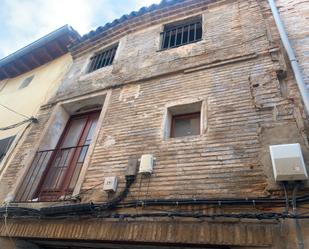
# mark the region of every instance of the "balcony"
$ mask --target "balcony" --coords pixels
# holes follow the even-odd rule
[[[80,146],[68,147],[59,149],[38,151],[35,156],[30,167],[23,180],[15,199],[15,202],[31,202],[38,201],[43,202],[63,200],[66,196],[71,195],[73,191],[78,178],[88,150],[89,144]]]

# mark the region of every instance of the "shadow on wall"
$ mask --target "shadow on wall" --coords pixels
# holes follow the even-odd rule
[[[0,206],[3,202],[4,203],[6,197],[9,191],[8,183],[4,180],[3,179],[0,183]],[[2,248],[1,246],[0,248]]]

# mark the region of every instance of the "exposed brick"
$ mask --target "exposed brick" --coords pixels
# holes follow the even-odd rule
[[[112,198],[102,191],[101,184],[105,176],[119,176],[119,191],[124,188],[125,182],[124,174],[129,158],[139,157],[143,154],[153,154],[156,158],[153,175],[147,178],[139,176],[131,188],[127,200],[154,198],[190,198],[263,197],[282,194],[280,186],[273,179],[268,146],[275,143],[290,143],[297,142],[301,144],[307,163],[309,159],[306,131],[307,123],[296,83],[284,54],[270,11],[267,1],[250,0],[228,1],[211,1],[189,0],[181,4],[129,20],[113,28],[112,32],[85,42],[74,48],[74,63],[59,89],[57,95],[50,100],[51,107],[42,108],[38,125],[32,127],[23,147],[9,167],[4,177],[9,187],[13,187],[14,180],[24,166],[24,159],[40,136],[53,109],[52,105],[60,101],[112,88],[111,97],[90,161],[82,186],[82,191],[95,188],[81,195],[83,201],[105,202]],[[187,98],[194,99],[207,100],[207,132],[199,136],[163,139],[163,121],[167,106],[173,102],[181,103]],[[188,17],[193,14],[203,14],[204,28],[203,41],[159,52],[159,34],[164,23]],[[200,233],[212,244],[259,245],[271,248],[273,225],[257,227],[256,233],[240,236],[247,229],[245,225],[228,228],[221,225],[205,232],[202,227],[193,225],[188,226]],[[120,40],[117,56],[112,66],[98,70],[90,74],[85,74],[84,70],[87,65],[87,60],[93,53]],[[302,62],[306,63],[307,54],[299,42],[306,40],[305,35],[292,34],[297,52]],[[175,233],[174,242],[181,241],[198,240],[198,235],[183,233],[180,224],[179,232]],[[305,1],[290,1],[287,7],[281,9],[288,24],[290,8],[300,8]],[[166,229],[162,241],[174,241],[167,229],[157,224],[158,229]],[[282,80],[277,77],[278,70],[285,70],[288,76]],[[128,234],[126,240],[134,239],[135,234]],[[233,230],[234,236],[227,236],[229,229]],[[113,239],[118,239],[122,236],[115,232]],[[67,239],[74,235],[67,229]],[[140,231],[148,241],[152,241],[148,236]],[[101,232],[108,238],[109,234]],[[292,30],[292,25],[287,28]]]

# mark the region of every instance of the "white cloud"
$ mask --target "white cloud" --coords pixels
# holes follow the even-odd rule
[[[6,55],[28,44],[54,30],[68,23],[81,34],[85,34],[91,30],[112,20],[139,8],[144,6],[148,6],[154,3],[159,3],[161,0],[118,0],[116,3],[111,0],[1,0],[1,6],[4,10],[5,16],[1,16],[0,29],[5,29],[5,37],[0,31],[0,56]],[[117,9],[116,5],[121,6],[121,10]]]
[[[95,10],[95,4],[87,4],[90,2],[86,0],[54,0],[50,1],[42,0],[33,0],[29,1],[23,0],[19,1],[5,0],[4,4],[7,10],[7,17],[3,19],[4,23],[2,25],[6,26],[8,37],[1,37],[0,45],[1,47],[2,53],[7,54],[15,50],[28,44],[54,30],[66,24],[69,24],[78,30],[81,34],[88,32],[94,17],[92,14]]]

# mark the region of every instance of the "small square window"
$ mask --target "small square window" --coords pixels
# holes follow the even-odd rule
[[[189,136],[194,135],[199,135],[200,133],[200,112],[196,112],[198,113],[193,113],[182,115],[173,115],[172,118],[171,136],[172,138],[177,137]]]
[[[162,50],[180,46],[198,41],[202,39],[202,20],[201,15],[197,17],[191,18],[184,20],[165,25],[164,30],[161,34],[161,48]]]
[[[115,45],[106,49],[95,55],[90,59],[90,65],[88,71],[88,73],[92,72],[96,70],[107,66],[112,65],[117,49],[118,45],[119,44]]]
[[[196,136],[201,135],[206,133],[207,127],[207,99],[203,100],[197,100],[188,99],[188,100],[183,101],[187,103],[173,105],[173,103],[168,104],[168,106],[164,115],[162,126],[163,135],[163,139],[176,138],[181,137],[192,136]]]
[[[22,82],[18,89],[22,89],[26,87],[30,84],[34,77],[34,75],[31,76],[26,78],[22,81]]]

